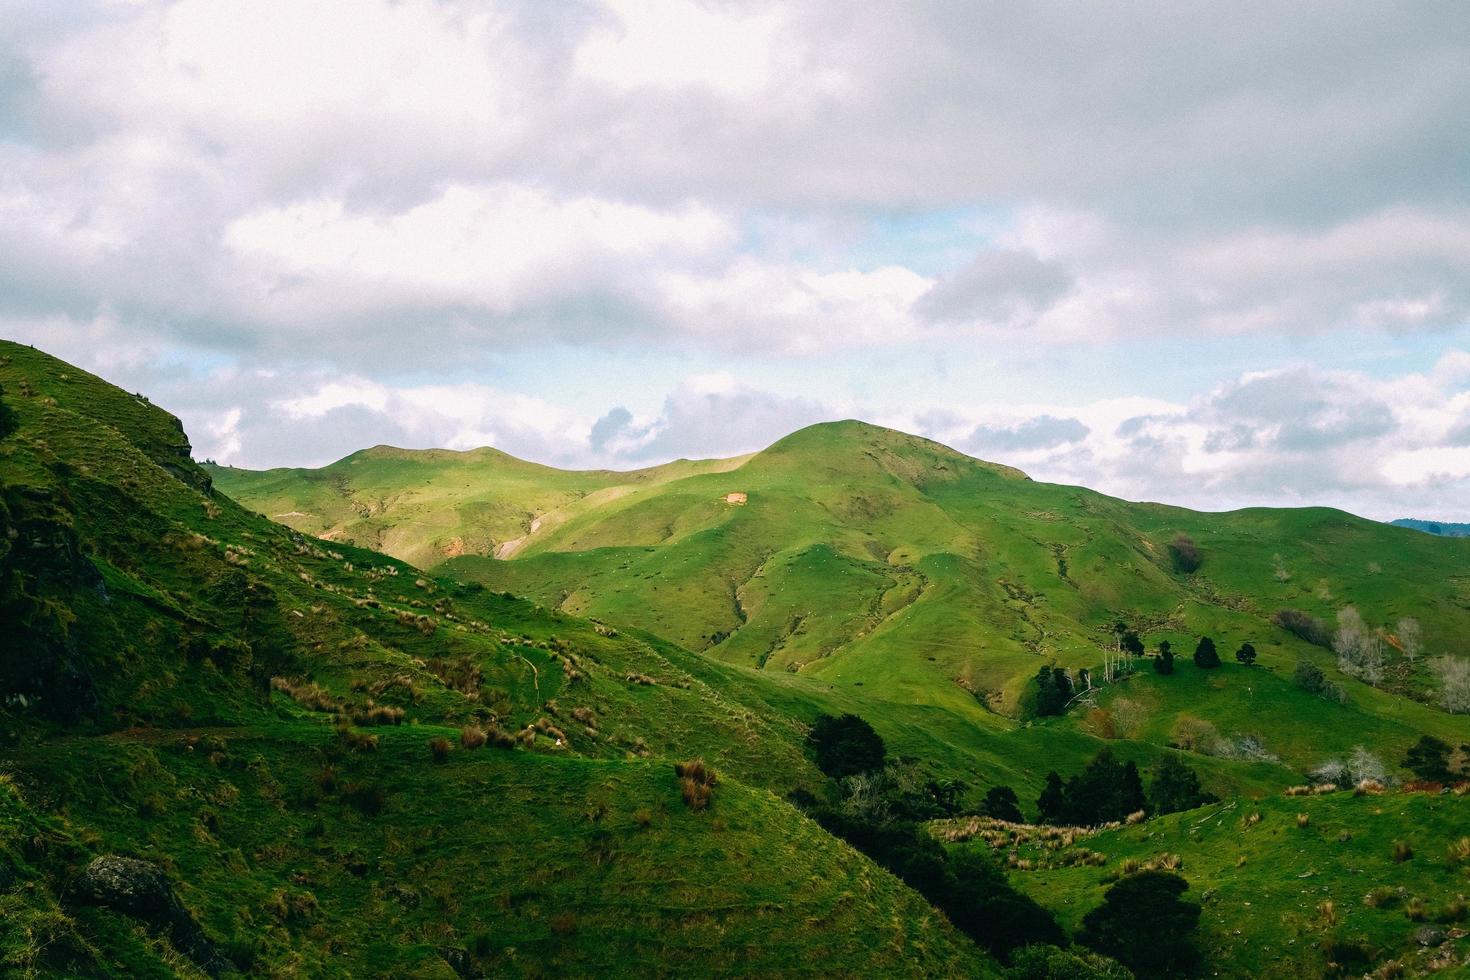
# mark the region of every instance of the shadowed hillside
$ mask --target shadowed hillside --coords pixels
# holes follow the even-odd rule
[[[0,342],[6,432],[0,440],[0,965],[6,975],[168,976],[239,971],[253,975],[603,975],[636,969],[690,975],[720,972],[717,956],[769,973],[988,973],[994,966],[911,890],[772,794],[823,780],[803,751],[803,725],[721,693],[640,638],[424,573],[382,554],[317,540],[249,513],[212,488],[172,415],[33,349]],[[720,780],[701,810],[685,804],[671,760],[706,758]]]

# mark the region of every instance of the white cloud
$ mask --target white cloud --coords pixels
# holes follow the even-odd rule
[[[312,292],[313,302],[331,311],[351,303],[361,313],[385,304],[424,307],[471,303],[502,314],[557,293],[583,291],[609,278],[608,265],[621,262],[624,277],[639,263],[686,259],[726,245],[734,235],[727,221],[695,203],[664,211],[593,198],[555,200],[542,190],[522,185],[468,186],[455,184],[431,200],[396,214],[350,214],[341,199],[320,199],[252,213],[235,220],[225,231],[225,244],[265,276],[273,293]]]
[[[1369,340],[1415,355],[1470,326],[1470,129],[1462,125],[1470,10],[1386,8],[1380,4],[1099,8],[1028,3],[780,4],[763,0],[592,0],[571,4],[453,0],[223,0],[86,4],[14,3],[0,11],[0,316],[8,329],[177,403],[198,438],[244,460],[315,459],[367,442],[507,442],[550,460],[583,460],[594,423],[606,452],[726,452],[828,411],[937,417],[919,360],[959,364],[1088,359],[1154,338],[1193,338],[1202,359],[1230,343],[1318,336],[1340,337],[1343,365]],[[1055,389],[1008,404],[955,409],[952,438],[1010,450],[1025,467],[1134,494],[1215,503],[1334,495],[1376,511],[1395,501],[1454,502],[1470,355],[1451,351],[1432,372],[1378,380],[1317,370],[1291,377],[1318,400],[1247,418],[1227,398],[1261,397],[1262,379],[1233,378],[1212,396],[1163,402],[1147,355],[1116,373],[1115,390],[1142,399],[1072,404]],[[567,392],[574,378],[609,386],[605,407],[569,409],[525,384],[480,386],[507,350],[659,352],[659,382],[577,375],[547,356],[545,387]],[[828,383],[821,397],[761,376],[792,366]],[[725,388],[668,379],[728,362]]]
[[[609,21],[595,28],[576,50],[575,65],[579,75],[624,90],[647,86],[673,88],[701,85],[728,96],[751,96],[770,86],[788,25],[779,8],[763,10],[724,9],[715,5],[681,0],[608,0]]]

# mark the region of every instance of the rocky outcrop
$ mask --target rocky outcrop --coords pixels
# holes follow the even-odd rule
[[[217,976],[227,964],[193,917],[177,898],[169,878],[161,868],[149,862],[115,855],[103,855],[93,860],[74,884],[70,896],[75,904],[100,906],[141,921],[154,933],[166,936],[176,948],[212,976]]]

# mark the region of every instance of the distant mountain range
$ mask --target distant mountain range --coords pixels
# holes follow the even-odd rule
[[[1405,518],[1390,522],[1393,526],[1404,527],[1443,537],[1470,537],[1470,523],[1451,523]]]

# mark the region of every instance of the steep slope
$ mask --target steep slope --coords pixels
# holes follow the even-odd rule
[[[382,554],[318,540],[260,518],[213,489],[172,415],[31,348],[0,341],[0,394],[16,425],[0,437],[0,964],[8,975],[168,976],[237,969],[254,974],[435,976],[722,972],[720,957],[736,954],[762,973],[988,973],[994,967],[911,890],[792,809],[776,795],[821,779],[803,752],[801,723],[749,694],[727,695],[680,665],[682,651],[423,572]],[[81,902],[77,881],[103,854],[142,859],[161,871],[215,953],[199,959],[139,917]],[[722,776],[707,810],[686,808],[670,760],[706,757]],[[492,747],[461,748],[462,725],[489,731]]]
[[[1378,751],[1397,755],[1423,731],[1464,741],[1467,724],[1438,709],[1424,654],[1456,653],[1470,626],[1470,542],[1439,539],[1320,508],[1209,513],[1116,500],[1085,489],[1037,483],[1014,470],[975,460],[935,443],[856,421],[803,429],[731,468],[672,479],[592,505],[530,536],[509,561],[465,554],[442,565],[445,572],[537,598],[566,611],[649,630],[727,663],[812,682],[795,691],[844,692],[891,737],[903,738],[923,708],[928,729],[952,724],[972,763],[998,758],[993,739],[1009,737],[1009,717],[1023,716],[1030,680],[1043,663],[1098,673],[1120,619],[1142,634],[1150,649],[1167,638],[1182,657],[1177,683],[1140,676],[1100,696],[1098,708],[1119,715],[1118,723],[1073,712],[1074,731],[1137,733],[1144,744],[1166,744],[1181,720],[1201,719],[1302,771],[1371,734]],[[1377,688],[1336,674],[1335,656],[1272,624],[1278,610],[1299,609],[1330,623],[1349,604],[1389,633],[1387,669]],[[1347,692],[1346,704],[1330,704],[1291,685],[1291,671],[1300,659],[1318,664]],[[1422,655],[1412,662],[1394,647],[1393,624],[1406,615],[1423,623]],[[1210,674],[1197,673],[1187,657],[1202,633],[1217,639],[1226,664]],[[1177,568],[1170,547],[1179,534],[1191,536],[1203,560],[1192,573]],[[1240,697],[1197,696],[1217,689],[1272,698],[1274,714],[1251,712]],[[1230,655],[1247,640],[1259,651],[1258,666],[1246,671]],[[1017,781],[1033,785],[1039,773],[1022,772]],[[232,484],[238,471],[221,471],[216,477]]]

